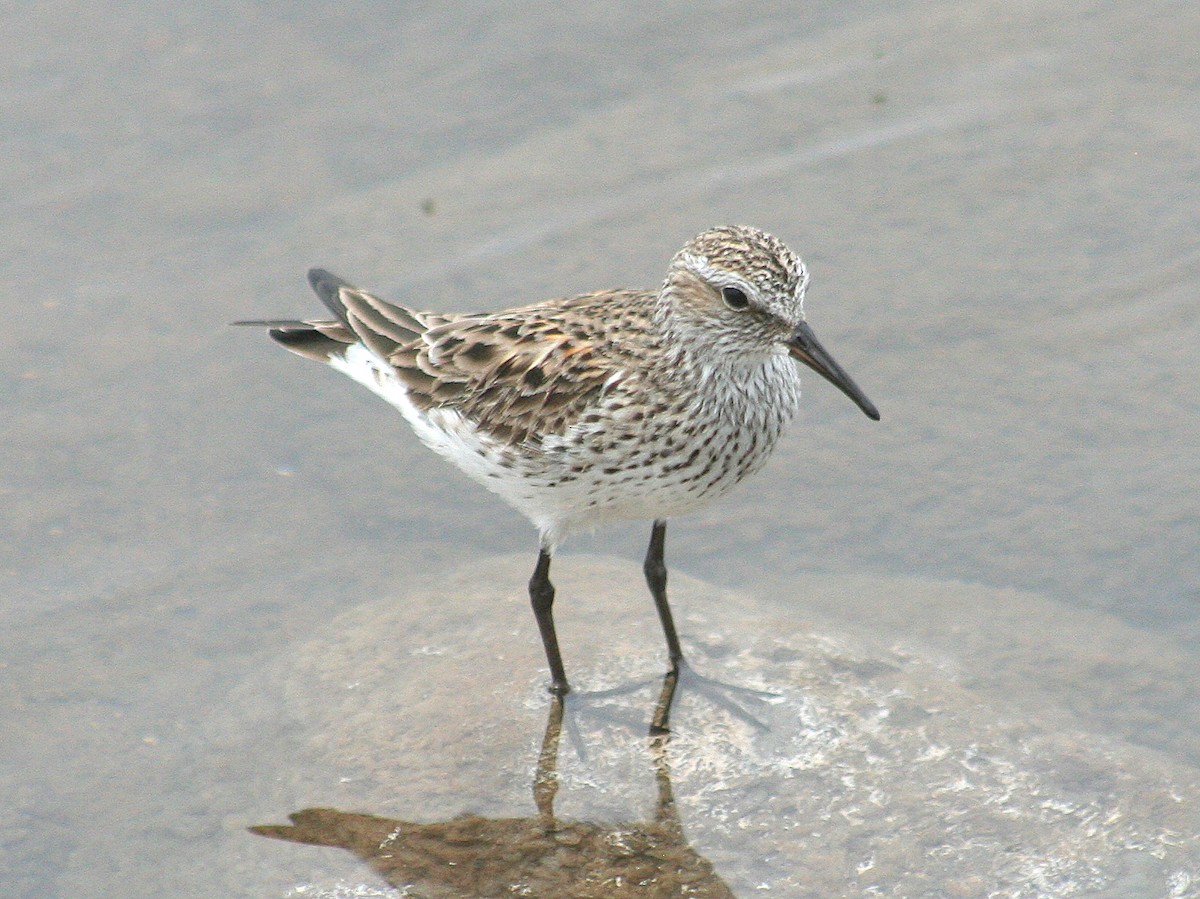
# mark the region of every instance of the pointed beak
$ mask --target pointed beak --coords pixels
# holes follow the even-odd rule
[[[795,330],[787,344],[789,352],[793,357],[811,368],[847,395],[870,418],[877,421],[881,418],[879,412],[853,380],[821,345],[807,323],[802,321]]]

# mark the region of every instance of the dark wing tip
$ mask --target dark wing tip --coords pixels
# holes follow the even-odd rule
[[[323,269],[314,268],[309,270],[307,278],[311,286],[326,307],[344,323],[348,323],[345,306],[338,293],[344,288],[355,289],[353,285],[341,278]]]
[[[240,320],[229,323],[232,326],[241,326],[262,327],[274,329],[295,330],[302,330],[311,329],[312,325],[306,322],[296,320],[274,319],[268,319],[264,320]]]
[[[321,268],[313,268],[308,271],[307,276],[309,282],[313,289],[319,293],[326,289],[326,285],[341,286],[347,284],[344,280]]]

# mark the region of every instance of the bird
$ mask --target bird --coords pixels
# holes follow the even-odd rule
[[[815,336],[803,313],[809,274],[802,260],[777,238],[755,227],[726,225],[701,231],[674,255],[659,289],[612,289],[553,299],[496,312],[456,313],[420,311],[379,298],[322,269],[311,269],[307,278],[332,319],[243,321],[234,324],[265,326],[271,338],[295,354],[326,364],[373,391],[400,411],[421,441],[527,517],[539,531],[538,557],[527,589],[549,667],[551,692],[561,696],[570,692],[552,612],[556,592],[549,574],[554,553],[570,534],[610,521],[652,521],[643,572],[663,630],[672,672],[678,672],[684,656],[668,601],[665,541],[667,519],[701,508],[762,467],[800,405],[800,365],[809,367],[840,390],[874,421],[880,412]]]

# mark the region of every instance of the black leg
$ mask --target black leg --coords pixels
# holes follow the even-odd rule
[[[529,583],[529,592],[532,606],[544,646],[552,678],[551,692],[561,696],[569,692],[569,686],[566,677],[557,641],[552,613],[555,591],[548,574],[552,556],[549,550],[543,547],[540,551],[537,565]]]
[[[656,520],[653,525],[651,537],[644,564],[644,571],[647,583],[654,599],[668,647],[672,671],[677,671],[683,656],[666,594],[667,578],[667,570],[664,560],[664,553],[666,520]]]

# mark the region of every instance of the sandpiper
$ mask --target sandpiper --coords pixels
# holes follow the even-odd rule
[[[494,313],[464,314],[422,312],[384,301],[319,268],[309,272],[309,281],[335,320],[239,322],[269,327],[270,336],[290,351],[324,363],[358,381],[398,408],[422,441],[529,518],[540,532],[540,550],[528,590],[550,669],[553,693],[569,691],[552,615],[555,591],[548,575],[553,554],[568,533],[611,520],[653,520],[643,571],[663,628],[673,672],[684,658],[667,599],[664,547],[666,518],[696,509],[724,493],[764,464],[800,401],[799,361],[843,391],[870,419],[880,419],[875,406],[818,341],[804,318],[803,302],[809,274],[800,259],[774,236],[746,226],[709,229],[686,243],[671,261],[665,282],[659,290],[616,289],[557,299]]]

